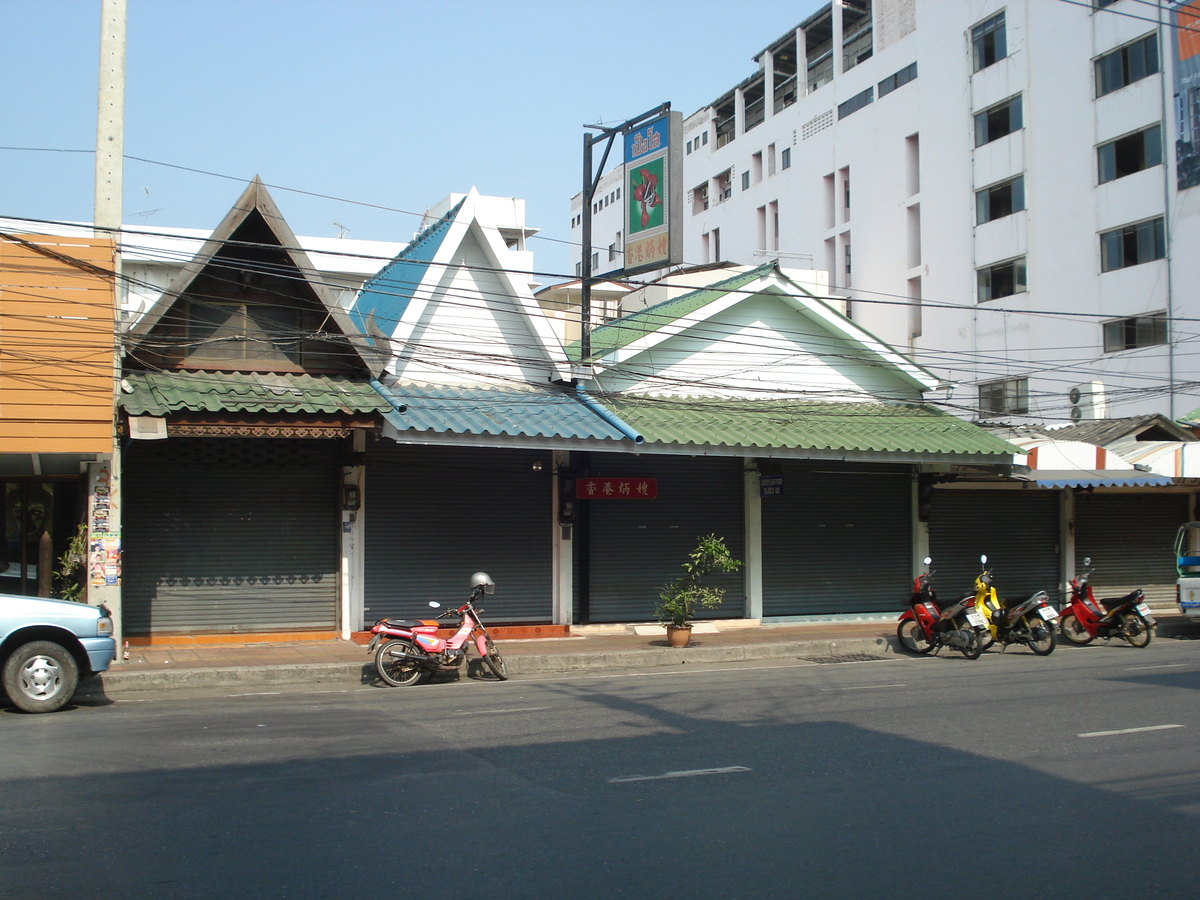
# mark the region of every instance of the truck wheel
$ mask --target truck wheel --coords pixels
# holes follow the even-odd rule
[[[3,687],[11,702],[25,712],[34,713],[52,712],[66,704],[74,694],[79,678],[78,666],[74,657],[67,649],[52,641],[34,641],[17,648],[9,657],[3,666]]]

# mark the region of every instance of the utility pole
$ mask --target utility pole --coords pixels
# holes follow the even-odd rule
[[[121,440],[115,424],[119,421],[116,408],[122,369],[119,332],[121,317],[121,275],[120,230],[122,222],[124,99],[127,0],[102,0],[101,12],[94,206],[94,228],[97,235],[110,237],[114,243],[113,284],[113,379],[114,425],[112,449],[107,460],[100,459],[88,464],[88,546],[87,555],[88,603],[106,606],[112,616],[119,660],[124,637],[121,578],[119,574],[115,584],[95,584],[92,578],[92,554],[107,551],[91,549],[98,546],[120,546],[123,499],[121,488]],[[94,515],[101,509],[107,510],[107,518]]]

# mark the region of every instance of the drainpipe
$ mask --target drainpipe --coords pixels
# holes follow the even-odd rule
[[[633,430],[615,415],[585,393],[581,385],[576,385],[576,398],[607,423],[611,425],[636,444],[644,443],[644,437]]]

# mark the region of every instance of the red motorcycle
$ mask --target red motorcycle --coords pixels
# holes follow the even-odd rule
[[[436,621],[408,619],[379,619],[371,629],[373,635],[367,649],[374,654],[375,665],[381,678],[392,686],[410,686],[425,682],[434,672],[458,669],[465,664],[468,641],[472,641],[479,655],[495,677],[501,680],[507,680],[507,667],[501,654],[480,618],[481,610],[477,605],[484,595],[494,592],[495,585],[486,573],[476,572],[471,579],[472,590],[468,601],[460,607],[439,614],[437,618],[455,615],[460,616],[460,628],[449,640],[437,637],[438,625]],[[430,607],[440,608],[441,604],[430,600]]]
[[[1121,598],[1095,599],[1089,580],[1094,569],[1087,569],[1071,580],[1071,601],[1063,611],[1058,625],[1062,637],[1070,643],[1081,646],[1089,643],[1098,637],[1108,641],[1114,638],[1121,638],[1136,648],[1146,647],[1152,640],[1155,620],[1144,600],[1143,590],[1137,589]],[[1084,558],[1084,567],[1090,566],[1091,558]]]
[[[962,652],[967,659],[976,659],[981,654],[988,631],[986,619],[975,610],[975,594],[969,594],[943,608],[939,606],[931,581],[932,572],[926,571],[914,580],[913,593],[908,603],[909,607],[898,619],[897,634],[900,645],[909,651],[924,655],[947,647]],[[927,567],[932,560],[927,556],[924,561]]]

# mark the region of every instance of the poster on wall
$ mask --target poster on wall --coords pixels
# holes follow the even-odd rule
[[[631,274],[677,263],[682,260],[682,193],[680,185],[681,156],[679,147],[683,116],[677,112],[667,113],[626,132],[624,136],[624,274]]]
[[[1174,95],[1177,130],[1176,152],[1177,172],[1177,189],[1182,190],[1200,185],[1200,0],[1187,0],[1174,6],[1173,15],[1172,41],[1174,48]]]

